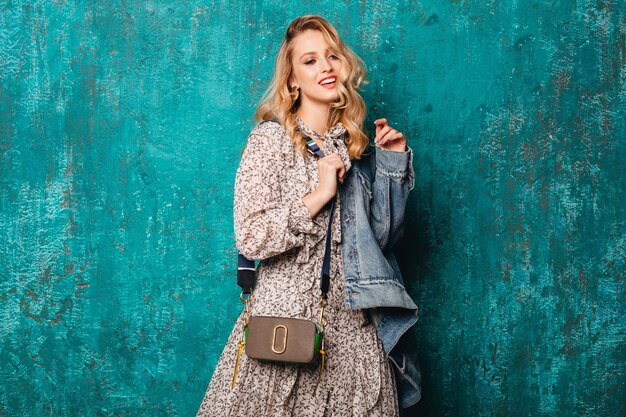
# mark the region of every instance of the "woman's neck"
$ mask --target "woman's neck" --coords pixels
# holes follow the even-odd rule
[[[301,105],[296,112],[296,113],[303,121],[306,125],[321,135],[327,133],[328,128],[327,121],[330,107],[326,104],[322,104],[317,106],[310,103],[307,105]]]

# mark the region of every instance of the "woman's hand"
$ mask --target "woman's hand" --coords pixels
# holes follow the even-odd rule
[[[312,218],[316,216],[321,210],[337,193],[338,182],[343,182],[345,174],[345,167],[341,157],[337,154],[330,154],[317,160],[319,182],[317,188],[312,192],[303,197],[302,201],[308,209]]]
[[[375,144],[383,149],[391,151],[404,152],[406,151],[406,146],[407,140],[403,133],[399,132],[388,125],[387,119],[383,118],[374,121],[376,128]]]
[[[342,182],[345,174],[345,166],[339,154],[333,153],[317,160],[319,182],[316,191],[319,191],[321,195],[326,196],[328,201],[337,194],[337,182]]]

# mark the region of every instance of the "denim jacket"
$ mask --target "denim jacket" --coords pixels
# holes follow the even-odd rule
[[[418,321],[418,307],[407,293],[392,249],[403,234],[404,213],[409,193],[415,184],[412,163],[412,150],[397,152],[369,148],[360,160],[354,162],[339,190],[342,206],[341,216],[342,234],[342,253],[346,286],[345,301],[349,309],[369,309],[370,316],[377,329],[378,335],[390,360],[394,364],[400,404],[404,409],[418,402],[421,397],[421,377],[416,360],[416,352],[403,342],[412,336],[408,330]]]

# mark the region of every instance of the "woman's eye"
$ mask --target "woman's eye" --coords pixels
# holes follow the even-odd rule
[[[305,64],[305,65],[309,65],[315,62],[315,60],[308,60],[310,61],[306,61]]]
[[[333,54],[334,55],[330,55],[330,59],[331,58],[335,60],[338,60],[339,58],[339,57]]]

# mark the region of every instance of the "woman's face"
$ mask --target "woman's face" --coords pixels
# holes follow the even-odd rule
[[[315,30],[306,30],[293,39],[292,62],[293,71],[290,86],[296,85],[300,87],[300,95],[301,105],[306,105],[307,102],[313,102],[329,104],[338,99],[338,91],[337,87],[339,83],[338,76],[342,62],[328,44],[322,32]]]

